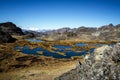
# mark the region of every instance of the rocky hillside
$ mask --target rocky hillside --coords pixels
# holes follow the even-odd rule
[[[6,22],[4,23],[0,23],[0,43],[9,43],[14,42],[17,40],[10,35],[23,35],[24,34],[21,29],[22,28],[17,27],[14,23],[10,22]]]
[[[74,29],[68,28],[63,28],[55,30],[47,31],[43,33],[42,37],[49,39],[58,40],[67,40],[65,39],[69,40],[75,38],[73,39],[88,40],[106,40],[104,41],[109,40],[118,40],[120,36],[119,34],[120,32],[120,24],[116,25],[110,24],[109,25],[105,25],[98,28],[92,27],[88,27],[82,26],[78,28],[72,28]]]
[[[0,43],[9,43],[17,41],[16,40],[16,39],[12,37],[12,36],[5,32],[1,31],[0,32]]]
[[[106,46],[108,45],[95,49],[94,53],[91,53],[87,55],[84,57],[84,61],[83,62],[79,62],[76,67],[76,68],[72,70],[67,73],[64,74],[59,77],[55,78],[55,80],[120,80],[120,44],[116,44],[113,48],[110,46]]]
[[[11,34],[14,35],[23,35],[24,34],[21,29],[22,28],[17,27],[14,23],[10,22],[6,22],[4,23],[0,23],[0,30],[4,32],[9,33],[11,36]]]

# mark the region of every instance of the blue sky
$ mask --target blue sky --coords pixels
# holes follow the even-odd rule
[[[76,27],[76,28],[81,26],[98,27],[106,24],[113,23],[114,25],[119,24],[120,24],[120,0],[0,0],[0,22],[5,22],[9,21],[14,23],[20,27],[24,29],[56,29],[64,27],[68,27],[72,28]]]

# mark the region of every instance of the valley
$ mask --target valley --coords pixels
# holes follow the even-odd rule
[[[0,40],[1,44],[0,45],[0,80],[9,80],[7,79],[14,80],[54,80],[54,78],[55,78],[71,70],[71,69],[75,69],[77,63],[80,61],[82,62],[84,60],[84,56],[90,53],[92,53],[95,51],[93,50],[102,46],[108,45],[112,47],[118,42],[119,42],[118,37],[116,37],[118,32],[113,31],[114,34],[112,36],[111,34],[109,36],[113,38],[111,38],[109,39],[106,35],[109,33],[110,33],[111,25],[106,26],[101,29],[100,27],[98,31],[94,28],[87,28],[81,27],[75,30],[76,31],[75,33],[73,28],[73,30],[67,30],[66,28],[58,30],[49,32],[49,31],[43,33],[39,32],[28,31],[28,33],[22,32],[22,31],[19,27],[20,31],[14,32],[14,29],[9,27],[14,27],[16,30],[17,26],[16,25],[10,22],[6,22],[8,23],[1,23],[2,27],[0,31],[4,33],[1,34],[2,36]],[[105,29],[103,28],[107,29],[108,32],[102,32],[101,30]],[[114,30],[118,29],[120,27],[112,26],[112,28],[116,28]],[[97,32],[100,32],[101,34],[102,35],[97,35]],[[108,38],[109,40],[106,40],[106,37]],[[7,30],[5,31],[4,32],[4,28]],[[10,28],[12,30],[9,32]],[[8,27],[4,27],[3,26],[7,26]],[[38,35],[41,34],[41,36]],[[54,35],[54,37],[51,36]],[[5,33],[4,35],[2,34]],[[91,32],[91,36],[90,34]]]

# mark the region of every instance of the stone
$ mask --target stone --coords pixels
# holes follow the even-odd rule
[[[13,38],[11,35],[8,34],[10,33],[6,33],[0,30],[0,43],[9,43],[14,42],[18,39]]]
[[[75,69],[68,72],[64,74],[59,77],[55,78],[55,80],[120,80],[120,65],[117,64],[118,61],[119,63],[120,55],[119,57],[120,51],[119,53],[120,47],[117,43],[113,48],[110,46],[108,46],[106,45],[99,48],[95,49],[94,53],[87,54],[84,58],[84,59],[81,65],[79,64],[78,66],[78,63]]]

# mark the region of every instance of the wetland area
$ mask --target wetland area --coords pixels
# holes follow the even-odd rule
[[[38,46],[34,48],[33,46],[32,49],[28,46],[30,45],[20,46],[15,46],[14,49],[16,51],[22,52],[22,53],[31,55],[42,56],[40,55],[56,58],[60,59],[61,58],[70,58],[76,56],[83,56],[88,53],[90,53],[88,52],[92,53],[96,47],[100,47],[104,45],[107,45],[105,44],[92,44],[92,43],[88,45],[88,43],[75,43],[75,44],[73,43],[72,45],[68,44],[69,45],[56,44],[58,45],[54,44],[50,45],[47,46],[51,48],[47,49],[43,48],[46,46]],[[36,44],[39,43],[37,44],[42,44],[37,42],[39,42],[46,43],[46,42],[39,39],[26,39],[26,41],[34,43],[33,42]],[[85,47],[90,47],[90,48],[86,50]],[[47,42],[48,45],[50,43],[48,42]],[[112,45],[114,44],[110,44],[108,45]],[[82,49],[83,48],[85,49]]]
[[[2,54],[1,55],[2,57],[0,58],[1,62],[2,65],[1,65],[0,69],[2,76],[0,76],[0,79],[7,79],[11,78],[13,80],[19,80],[23,79],[25,80],[29,79],[32,80],[33,77],[39,78],[41,80],[52,80],[56,77],[72,69],[74,69],[78,61],[82,61],[84,56],[87,54],[91,53],[95,50],[93,49],[100,47],[104,45],[112,45],[116,42],[112,42],[94,41],[77,41],[67,40],[53,41],[38,39],[32,38],[34,39],[20,39],[18,40],[14,43],[4,43],[4,44],[0,46],[1,48],[1,50],[0,50]],[[55,72],[57,71],[58,73]],[[27,74],[24,74],[25,73]]]

